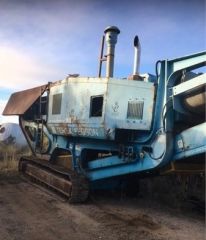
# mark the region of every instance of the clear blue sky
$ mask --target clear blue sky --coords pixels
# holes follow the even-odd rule
[[[206,46],[206,9],[204,0],[146,0],[142,1],[82,0],[17,0],[0,0],[0,114],[7,100],[12,92],[40,85],[46,82],[62,79],[69,73],[78,73],[83,76],[96,76],[97,74],[100,40],[104,30],[109,25],[114,25],[118,26],[121,32],[118,38],[118,42],[116,47],[115,66],[115,76],[120,77],[125,77],[132,73],[133,57],[133,39],[135,35],[139,35],[142,47],[141,64],[140,69],[141,73],[149,72],[154,74],[154,66],[156,61],[160,59],[169,59],[205,50]],[[0,122],[13,120],[14,119],[4,118],[0,115]]]

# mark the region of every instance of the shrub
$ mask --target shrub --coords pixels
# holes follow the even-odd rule
[[[28,147],[21,149],[23,148],[19,148],[14,145],[11,145],[0,143],[0,172],[5,171],[3,172],[12,171],[17,171],[18,169],[18,162],[19,158],[23,155],[29,155],[30,153]]]

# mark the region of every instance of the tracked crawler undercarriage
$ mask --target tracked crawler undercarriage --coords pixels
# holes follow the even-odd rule
[[[19,162],[19,171],[23,173],[24,175],[28,176],[32,179],[46,185],[48,187],[68,197],[69,203],[78,203],[86,201],[88,197],[89,191],[89,184],[87,179],[83,175],[75,173],[74,171],[65,168],[58,165],[52,164],[45,160],[34,158],[36,157],[22,157]]]

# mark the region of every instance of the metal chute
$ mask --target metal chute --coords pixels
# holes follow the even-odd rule
[[[42,85],[44,86],[41,86],[30,89],[23,91],[17,92],[12,94],[3,112],[3,115],[21,115],[25,113],[28,109],[43,93],[46,89],[47,85]]]

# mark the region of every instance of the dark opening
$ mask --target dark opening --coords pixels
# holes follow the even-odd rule
[[[48,97],[46,96],[42,96],[38,98],[31,106],[26,112],[24,115],[24,119],[27,120],[38,120],[42,118],[42,115],[47,115],[48,101]]]
[[[61,112],[61,108],[62,94],[57,94],[53,95],[53,97],[52,110],[52,114],[60,114]]]
[[[5,131],[5,127],[1,127],[3,128],[0,128],[0,133],[4,133]]]
[[[98,117],[102,116],[103,104],[103,97],[102,95],[100,96],[93,96],[91,97],[90,106],[90,117]]]
[[[31,141],[35,141],[36,133],[36,129],[34,127],[26,126],[25,125],[25,129],[27,134]]]
[[[37,133],[36,146],[37,150],[41,150],[43,144],[41,143],[43,143],[42,138],[42,129],[40,128],[37,129]]]
[[[46,115],[47,113],[47,96],[42,96],[41,99],[41,115]]]

